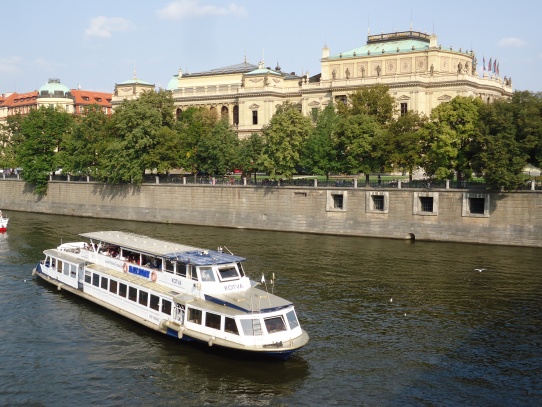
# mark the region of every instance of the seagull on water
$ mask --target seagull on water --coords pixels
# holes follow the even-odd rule
[[[473,270],[476,271],[481,272],[487,270],[484,268],[477,269],[479,268]]]

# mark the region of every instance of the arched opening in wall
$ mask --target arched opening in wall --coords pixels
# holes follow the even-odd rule
[[[409,240],[413,242],[415,241],[415,234],[411,233],[409,233],[407,237],[407,240]]]
[[[209,109],[212,115],[212,116],[217,117],[218,117],[217,114],[217,110],[215,106],[211,106],[213,107],[209,107],[211,108]]]
[[[221,111],[221,119],[228,119],[229,111],[227,106],[222,106]]]
[[[235,105],[233,109],[233,124],[237,126],[238,124],[239,126],[239,106],[237,105]]]

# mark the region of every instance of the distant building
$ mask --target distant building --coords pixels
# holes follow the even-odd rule
[[[400,114],[412,111],[428,114],[438,105],[457,96],[471,96],[480,98],[488,103],[496,99],[505,98],[512,96],[512,80],[505,77],[502,81],[498,74],[483,70],[483,76],[478,75],[476,54],[471,50],[455,49],[438,44],[436,35],[430,35],[415,31],[408,31],[368,36],[366,45],[333,55],[326,45],[322,50],[321,73],[311,77],[306,73],[299,74],[283,72],[278,64],[273,70],[262,63],[256,65],[245,62],[239,64],[197,73],[184,73],[180,70],[169,82],[167,87],[172,93],[178,113],[192,106],[203,107],[227,118],[237,131],[240,138],[246,137],[253,132],[259,132],[270,120],[279,104],[288,101],[298,105],[301,112],[308,116],[332,102],[345,102],[348,94],[361,87],[379,84],[387,85],[396,101]]]
[[[112,100],[113,109],[118,105],[124,100],[131,100],[135,99],[142,93],[146,91],[155,91],[155,85],[144,81],[137,78],[134,71],[134,77],[131,79],[120,83],[116,83],[114,88],[114,92]]]
[[[35,109],[41,106],[59,107],[70,113],[77,115],[83,115],[86,107],[90,105],[97,105],[101,107],[105,114],[111,115],[111,93],[107,93],[76,89],[70,89],[61,83],[59,79],[49,79],[39,90],[20,94],[18,93],[2,94],[0,98],[0,120],[6,120],[8,116],[19,114],[25,115],[29,113],[31,109]]]

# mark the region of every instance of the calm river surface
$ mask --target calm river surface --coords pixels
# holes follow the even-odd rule
[[[325,236],[88,219],[5,211],[10,218],[9,231],[0,235],[0,406],[198,406],[202,405],[343,406],[361,405],[366,406],[541,406],[542,398],[542,249],[399,241],[380,239]],[[276,274],[275,293],[295,302],[300,322],[312,337],[308,345],[287,362],[240,360],[177,342],[66,293],[60,292],[31,277],[31,270],[42,257],[43,250],[77,238],[78,233],[100,230],[122,230],[213,249],[221,245],[248,259],[245,269],[253,279]],[[482,273],[473,269],[486,268]]]

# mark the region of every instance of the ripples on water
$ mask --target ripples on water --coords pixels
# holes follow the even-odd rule
[[[75,404],[112,406],[225,405],[370,405],[542,405],[541,249],[483,246],[310,235],[86,219],[11,212],[10,231],[0,235],[0,378],[0,405],[62,406]],[[246,268],[253,278],[277,276],[274,292],[295,302],[302,325],[312,337],[309,345],[286,363],[265,363],[212,354],[208,349],[179,344],[76,297],[57,293],[56,289],[30,278],[33,265],[42,258],[42,250],[76,238],[79,232],[113,229],[125,230],[208,248],[224,245],[237,254],[248,257]],[[488,268],[483,273],[473,271],[479,267]]]

